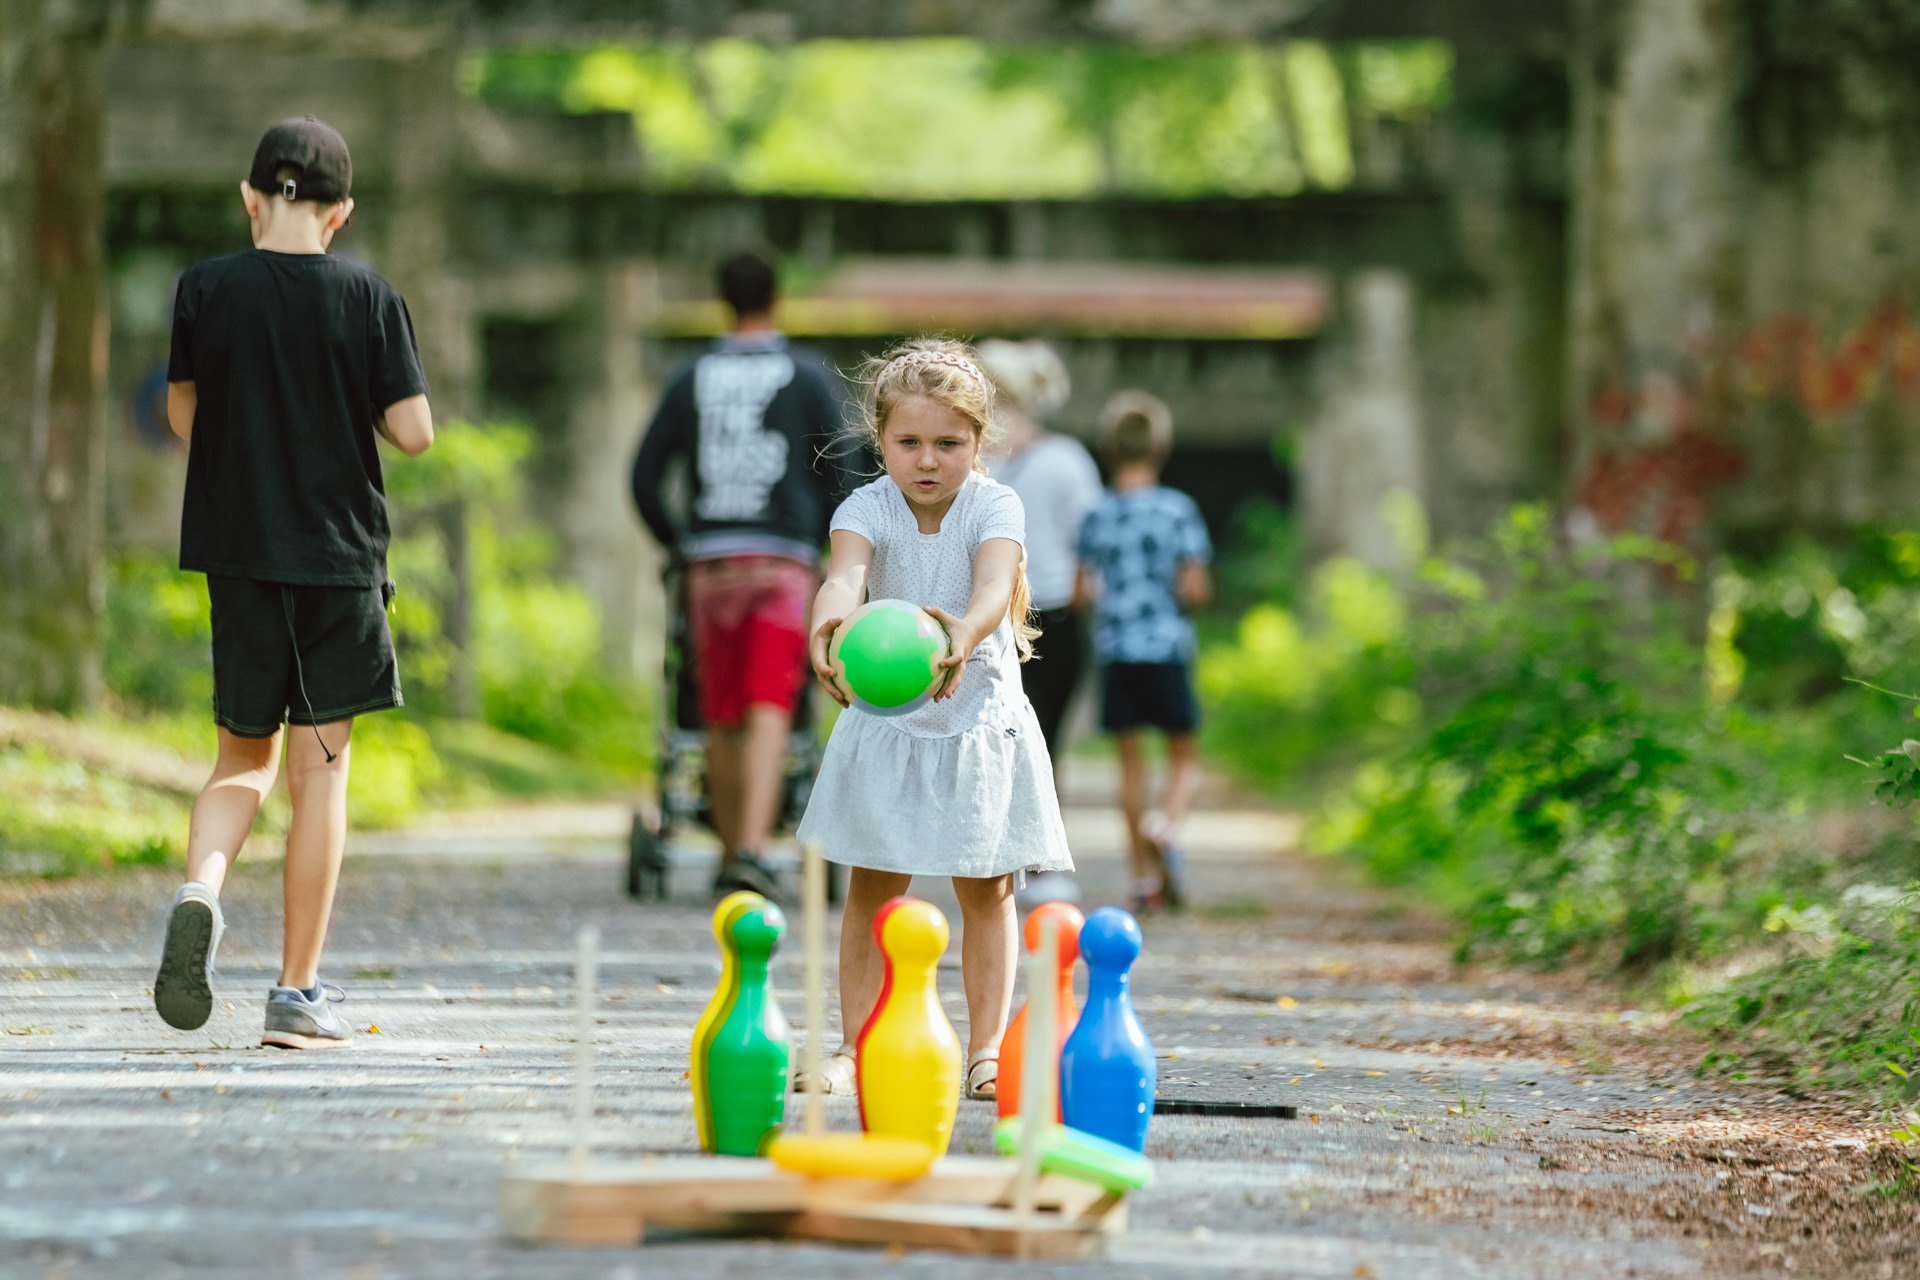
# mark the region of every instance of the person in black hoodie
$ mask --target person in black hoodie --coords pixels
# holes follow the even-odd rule
[[[708,771],[715,826],[724,848],[713,891],[748,889],[772,896],[777,886],[762,856],[775,823],[793,710],[808,673],[806,620],[822,545],[835,502],[844,490],[835,458],[843,423],[833,372],[816,358],[790,347],[772,321],[778,286],[773,264],[756,253],[739,253],[720,264],[718,289],[736,317],[733,330],[676,373],[661,398],[635,461],[632,484],[638,511],[653,536],[684,564],[692,651],[708,738]],[[676,522],[663,493],[668,473],[680,459],[690,463],[686,517]]]

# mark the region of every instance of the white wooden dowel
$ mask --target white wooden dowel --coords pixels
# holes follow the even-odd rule
[[[593,1071],[595,1054],[595,1007],[599,935],[597,927],[588,924],[579,930],[575,987],[576,1019],[575,1070],[572,1125],[571,1169],[574,1180],[582,1179],[587,1164],[592,1114]]]
[[[1020,1232],[1018,1251],[1022,1259],[1030,1255],[1030,1232],[1035,1224],[1041,1138],[1054,1116],[1054,1092],[1049,1075],[1057,1072],[1053,1054],[1055,1043],[1054,982],[1057,924],[1050,915],[1042,920],[1038,950],[1026,957],[1028,985],[1020,1094],[1018,1170],[1014,1200]]]
[[[803,1075],[807,1085],[804,1102],[804,1133],[817,1136],[824,1131],[824,1106],[821,1094],[824,1059],[825,1011],[825,977],[824,954],[826,922],[826,869],[821,845],[811,841],[803,845],[804,1016],[806,1037],[803,1049]]]

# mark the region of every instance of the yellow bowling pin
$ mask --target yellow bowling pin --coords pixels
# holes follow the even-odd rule
[[[950,939],[949,925],[940,911],[930,903],[902,895],[886,904],[875,918],[875,935],[885,959],[885,978],[878,1002],[856,1042],[857,1085],[863,1130],[874,1134],[914,1139],[929,1145],[937,1157],[948,1149],[958,1106],[963,1047],[940,1003],[935,981],[936,966]]]

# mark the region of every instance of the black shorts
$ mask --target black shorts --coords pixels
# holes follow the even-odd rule
[[[214,719],[238,737],[269,738],[285,723],[300,725],[334,723],[364,713],[403,705],[393,644],[385,610],[386,588],[291,585],[209,574],[214,678]]]
[[[1177,663],[1107,663],[1101,670],[1102,706],[1102,728],[1108,732],[1121,732],[1144,728],[1155,728],[1171,734],[1192,733],[1199,725],[1199,712],[1187,666]]]

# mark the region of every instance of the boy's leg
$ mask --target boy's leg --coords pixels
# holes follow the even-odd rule
[[[962,972],[969,1017],[968,1057],[984,1050],[998,1050],[1009,1019],[1015,981],[1017,950],[1017,919],[1010,875],[987,878],[953,877],[953,887],[963,915]]]
[[[706,765],[707,783],[715,832],[722,846],[718,880],[724,880],[739,848],[739,818],[743,782],[742,743],[743,735],[739,726],[710,725],[706,733],[707,749]]]
[[[739,742],[740,792],[736,830],[737,848],[757,855],[765,853],[778,815],[792,721],[791,711],[780,706],[756,701],[748,706]]]
[[[288,740],[286,767],[292,806],[283,877],[285,927],[280,986],[303,989],[315,988],[343,852],[347,823],[346,807],[352,721],[348,719],[316,727],[294,726]]]
[[[156,1010],[167,1023],[178,1029],[193,1030],[205,1024],[212,1009],[211,973],[224,927],[218,896],[230,866],[243,845],[259,807],[275,778],[279,734],[245,738],[220,726],[215,770],[195,802],[189,831],[187,877],[171,904],[153,991]]]
[[[885,902],[908,891],[912,878],[904,874],[855,867],[850,869],[839,946],[839,983],[843,1042],[851,1044],[865,1025],[879,998],[886,966],[873,934],[874,919]]]
[[[1188,813],[1200,779],[1196,735],[1188,733],[1170,733],[1166,736],[1168,771],[1164,786],[1162,811],[1169,829],[1177,830]]]
[[[1149,788],[1142,736],[1138,730],[1124,730],[1115,735],[1120,765],[1120,805],[1127,829],[1129,864],[1134,884],[1133,894],[1136,899],[1148,897],[1158,884],[1159,868],[1152,845],[1145,832]]]
[[[277,775],[281,743],[279,731],[265,738],[242,737],[221,726],[217,728],[218,752],[214,770],[193,805],[187,848],[187,880],[202,882],[218,895],[230,866],[237,858],[266,795],[271,791]]]
[[[1149,836],[1152,855],[1159,867],[1165,899],[1170,908],[1179,909],[1187,904],[1189,891],[1187,858],[1179,834],[1197,788],[1200,776],[1195,734],[1187,731],[1172,731],[1166,735],[1168,770],[1163,792],[1162,810],[1157,820],[1150,820]]]

